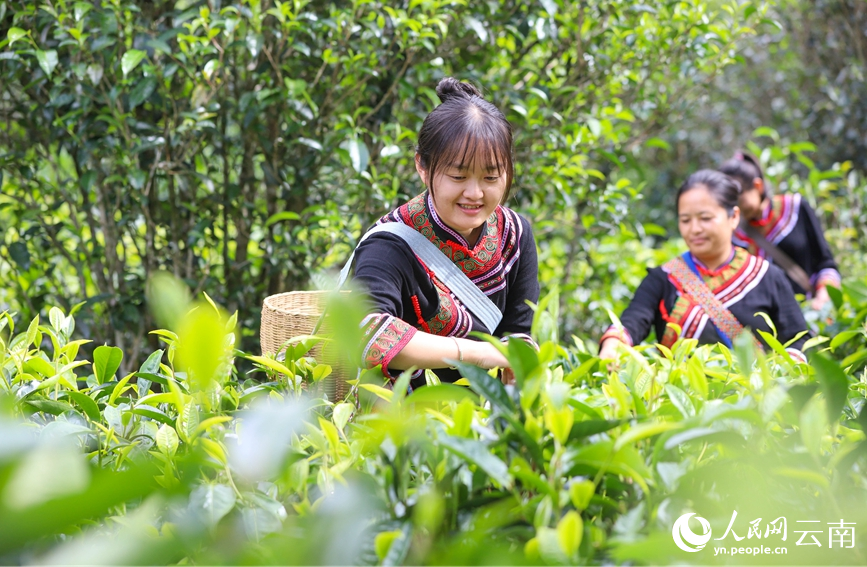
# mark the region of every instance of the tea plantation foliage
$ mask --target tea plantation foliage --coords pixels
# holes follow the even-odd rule
[[[7,313],[0,315],[0,386],[3,414],[0,431],[0,557],[4,562],[146,564],[561,564],[633,561],[660,563],[688,561],[671,540],[670,526],[683,512],[698,511],[716,525],[725,525],[735,509],[742,518],[805,517],[856,522],[863,538],[867,420],[864,330],[865,294],[836,296],[841,312],[858,317],[851,332],[810,340],[811,365],[793,362],[771,336],[774,353],[756,353],[751,340],[739,341],[733,351],[682,341],[672,347],[630,349],[611,372],[577,340],[567,346],[556,335],[557,296],[545,297],[536,313],[532,334],[542,343],[538,352],[517,339],[505,347],[517,381],[510,387],[476,367],[461,365],[469,387],[435,383],[406,395],[407,375],[388,391],[372,372],[362,376],[348,400],[330,400],[315,393],[334,369],[307,356],[319,339],[304,336],[287,344],[282,361],[236,351],[236,321],[211,302],[195,303],[176,329],[152,331],[163,342],[134,373],[118,373],[124,353],[115,347],[99,346],[90,361],[78,355],[85,340],[73,339],[76,319],[57,308],[19,329]],[[863,563],[858,547],[789,554],[781,563]],[[346,298],[332,308],[345,321],[361,315]],[[241,358],[253,362],[255,371],[240,375],[235,363]],[[833,359],[847,348],[854,353],[842,365]],[[351,332],[331,340],[350,342],[359,338]],[[714,562],[708,550],[697,562]]]
[[[665,230],[636,223],[629,206],[641,192],[627,168],[644,144],[666,145],[654,137],[727,66],[737,61],[736,43],[758,29],[775,29],[764,5],[649,0],[471,2],[443,0],[324,2],[259,0],[47,2],[0,0],[0,235],[0,273],[6,281],[0,299],[29,319],[54,304],[66,308],[87,300],[78,319],[87,337],[125,349],[127,366],[158,346],[146,334],[157,325],[145,307],[145,284],[154,270],[165,269],[239,314],[242,345],[255,351],[260,300],[269,293],[329,284],[325,270],[341,263],[361,231],[380,215],[423,190],[412,165],[415,134],[436,100],[433,88],[443,75],[453,75],[479,84],[515,125],[518,168],[513,206],[532,219],[540,244],[543,282],[563,285],[562,325],[573,331],[598,332],[612,283],[619,283],[609,250]]]
[[[793,362],[771,336],[772,352],[755,352],[752,342],[701,348],[692,341],[627,350],[612,368],[597,360],[595,338],[651,265],[681,250],[678,241],[664,241],[676,176],[708,160],[694,155],[715,125],[682,126],[743,59],[738,49],[779,33],[793,18],[786,4],[645,0],[482,2],[416,0],[404,2],[208,1],[0,1],[0,310],[0,416],[0,563],[179,564],[523,564],[700,563],[861,564],[865,562],[867,481],[867,287],[864,280],[866,182],[856,162],[835,163],[793,129],[756,129],[749,147],[762,157],[775,188],[800,191],[817,206],[846,276],[832,314],[809,314],[817,335],[807,344],[808,364]],[[329,270],[343,261],[360,232],[380,214],[421,190],[414,176],[412,145],[421,120],[434,104],[433,85],[448,73],[480,84],[515,124],[518,172],[512,205],[532,219],[540,249],[540,273],[545,291],[532,328],[539,352],[516,340],[504,347],[517,377],[513,387],[474,367],[462,366],[466,385],[435,384],[405,395],[406,377],[389,391],[375,372],[363,374],[346,400],[323,397],[321,385],[341,369],[310,351],[325,339],[352,353],[360,308],[344,296],[331,309],[347,323],[336,337],[298,337],[277,358],[258,355],[258,313],[262,298],[271,292],[330,285]],[[789,555],[756,557],[683,552],[672,540],[671,526],[680,515],[696,511],[716,528],[730,523],[742,537],[754,519],[788,518]],[[856,523],[854,548],[794,547],[796,520],[842,521]],[[846,89],[857,91],[858,77],[839,75]],[[790,53],[785,73],[800,68]]]

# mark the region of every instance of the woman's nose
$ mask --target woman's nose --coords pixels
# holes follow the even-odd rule
[[[477,179],[470,177],[464,187],[464,195],[469,198],[480,198],[483,194],[481,183]]]

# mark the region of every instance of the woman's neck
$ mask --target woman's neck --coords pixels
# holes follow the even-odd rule
[[[719,253],[711,256],[700,256],[693,254],[694,257],[698,260],[710,271],[715,271],[730,261],[732,256],[733,245],[729,243],[727,248]]]

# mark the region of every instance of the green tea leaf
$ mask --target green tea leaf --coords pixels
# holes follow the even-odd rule
[[[72,391],[67,391],[63,393],[77,405],[78,405],[91,421],[98,422],[102,419],[98,404],[89,396],[83,393]]]
[[[654,423],[641,423],[627,430],[624,434],[617,438],[613,450],[618,451],[623,447],[637,441],[651,437],[675,429],[680,428],[683,424],[675,422],[658,422]]]
[[[190,508],[199,512],[200,515],[208,526],[214,526],[234,508],[236,501],[235,493],[230,487],[217,484],[208,484],[198,487],[190,494]]]
[[[130,49],[122,56],[121,65],[123,75],[126,76],[139,65],[146,55],[147,54],[143,51],[135,49]]]
[[[29,32],[17,27],[12,27],[8,29],[7,35],[8,45],[12,45],[17,41],[29,35]]]
[[[353,404],[345,403],[339,403],[334,408],[332,414],[332,419],[335,425],[339,430],[343,430],[355,410],[355,406]]]
[[[38,63],[47,76],[50,76],[58,63],[58,55],[56,50],[51,50],[45,51],[37,50],[35,53]]]
[[[811,358],[811,364],[815,369],[826,403],[828,423],[834,423],[839,420],[846,402],[849,390],[849,381],[845,373],[837,362],[820,353],[818,353]]]
[[[576,554],[583,537],[583,522],[579,514],[573,510],[565,514],[556,527],[557,533],[558,541],[562,550],[567,557],[572,557]]]
[[[695,416],[696,412],[695,408],[687,393],[681,389],[671,384],[666,384],[664,388],[672,403],[680,412],[684,418],[689,418]]]
[[[471,389],[491,402],[492,406],[505,413],[513,414],[517,409],[506,391],[505,387],[500,381],[495,379],[488,375],[486,371],[477,366],[465,363],[458,363],[457,367],[470,384]]]
[[[463,400],[478,400],[478,398],[469,388],[446,383],[416,389],[405,399],[406,403],[444,403],[452,401],[459,402]]]
[[[805,406],[800,415],[800,429],[801,437],[805,447],[814,457],[819,458],[821,455],[821,445],[828,423],[827,418],[828,412],[825,400],[818,397],[813,397]]]
[[[570,499],[574,507],[578,510],[584,510],[589,506],[591,499],[595,492],[595,485],[592,481],[586,480],[585,481],[575,482],[572,483],[569,488],[569,493]]]
[[[166,455],[171,456],[175,455],[179,446],[179,438],[174,428],[167,424],[163,424],[158,431],[156,438],[157,447]]]
[[[123,353],[121,349],[117,347],[101,346],[94,349],[93,360],[93,370],[98,384],[102,384],[111,381],[121,364],[123,357]]]
[[[442,436],[437,440],[440,444],[460,457],[477,466],[490,476],[493,481],[506,488],[510,488],[512,484],[512,479],[507,466],[503,461],[491,453],[486,445],[476,440],[449,436]]]

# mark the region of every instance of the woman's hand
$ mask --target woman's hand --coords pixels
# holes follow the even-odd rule
[[[811,302],[811,308],[815,310],[820,311],[824,307],[826,303],[830,301],[830,296],[825,285],[817,289],[814,297]]]
[[[605,339],[600,346],[598,357],[601,359],[607,359],[612,361],[616,361],[618,357],[618,353],[617,353],[620,342],[614,338]]]
[[[504,355],[493,345],[487,342],[478,341],[474,341],[466,339],[458,339],[464,352],[464,360],[485,369],[496,368],[509,368],[510,364]]]

